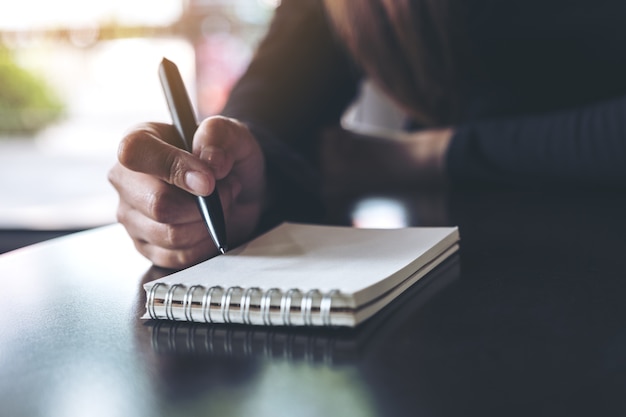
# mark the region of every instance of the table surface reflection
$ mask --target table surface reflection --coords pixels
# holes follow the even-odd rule
[[[403,203],[411,225],[459,225],[462,240],[460,252],[377,316],[356,330],[260,328],[142,321],[145,299],[142,282],[167,274],[138,255],[119,224],[83,232],[0,255],[0,402],[3,416],[191,416],[202,415],[307,416],[338,415],[345,416],[624,415],[626,411],[626,279],[626,241],[624,237],[626,197],[617,192],[518,192],[474,191],[385,196]],[[344,195],[329,207],[330,223],[346,223],[348,209],[359,196]]]

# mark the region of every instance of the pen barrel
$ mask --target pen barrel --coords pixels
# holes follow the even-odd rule
[[[174,63],[164,58],[159,68],[159,76],[173,121],[173,123],[184,145],[185,150],[192,153],[192,143],[194,135],[198,125],[194,109],[177,67]]]
[[[212,218],[219,221],[210,221],[206,222],[208,231],[213,241],[218,249],[225,251],[227,250],[226,237],[226,233],[223,210],[217,187],[210,196],[202,197],[198,197],[197,202],[202,215],[206,219]]]
[[[192,105],[177,67],[173,62],[163,58],[159,70],[159,76],[174,125],[188,153],[193,151],[192,143],[197,126],[196,116]],[[210,196],[197,198],[198,205],[211,237],[217,248],[221,253],[225,253],[227,249],[226,236],[226,229],[223,210],[218,192],[216,188]]]

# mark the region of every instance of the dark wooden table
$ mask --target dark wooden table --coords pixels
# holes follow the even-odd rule
[[[410,225],[459,224],[462,240],[460,253],[377,317],[355,330],[299,330],[197,325],[139,320],[145,300],[141,282],[166,274],[139,256],[119,225],[59,238],[0,256],[0,414],[8,416],[195,416],[204,415],[227,416],[529,416],[626,416],[626,193],[612,191],[514,192],[474,191],[439,194],[388,195],[406,206]],[[332,222],[346,222],[354,196],[344,194],[331,208]]]

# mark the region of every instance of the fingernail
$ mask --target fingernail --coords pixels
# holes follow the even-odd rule
[[[190,171],[185,174],[185,183],[189,190],[193,193],[199,196],[203,196],[208,195],[209,183],[205,175],[199,172],[194,171]]]
[[[214,153],[214,149],[207,147],[203,147],[200,152],[199,158],[206,161],[212,160],[211,159]]]

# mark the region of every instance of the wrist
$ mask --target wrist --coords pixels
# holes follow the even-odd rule
[[[430,129],[414,133],[410,135],[410,140],[411,144],[410,148],[412,156],[418,165],[427,172],[431,173],[434,175],[443,177],[446,170],[446,154],[454,132],[452,128],[440,128],[438,129]]]

